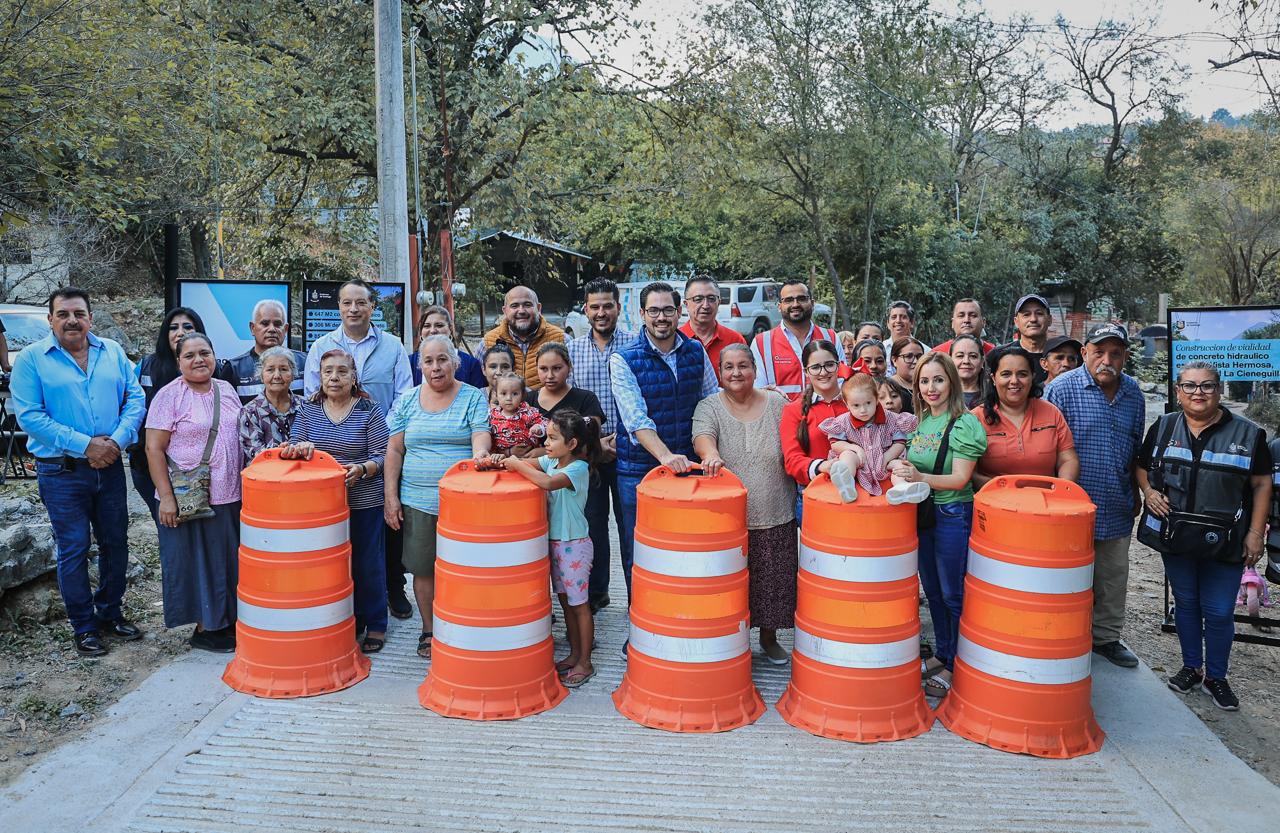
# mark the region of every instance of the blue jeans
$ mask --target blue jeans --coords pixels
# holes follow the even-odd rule
[[[1235,630],[1234,614],[1236,598],[1243,572],[1243,564],[1229,564],[1198,558],[1193,555],[1166,555],[1162,556],[1175,603],[1174,615],[1184,666],[1198,670],[1204,664],[1206,676],[1211,679],[1225,679]]]
[[[616,477],[620,496],[621,508],[618,521],[619,525],[620,557],[628,594],[628,605],[630,604],[634,537],[637,512],[637,488],[644,476],[631,476],[620,472]]]
[[[39,493],[49,515],[56,546],[58,583],[71,625],[77,635],[97,630],[100,624],[122,619],[122,601],[126,586],[126,571],[128,559],[128,525],[127,494],[123,463],[119,461],[103,469],[92,469],[86,460],[77,460],[74,470],[66,470],[60,465],[36,462]],[[99,586],[96,592],[91,591],[88,566],[91,528],[98,545]]]
[[[919,574],[929,607],[935,635],[934,654],[948,669],[953,669],[959,634],[959,623],[962,607],[973,506],[971,501],[935,505],[936,527],[919,532]]]
[[[611,550],[609,536],[610,499],[612,499],[613,511],[619,522],[619,541],[623,564],[631,564],[632,540],[621,534],[622,520],[622,503],[615,460],[597,467],[589,490],[585,511],[593,548],[593,561],[589,584],[588,597],[590,602],[596,602],[607,596],[609,587]]]
[[[357,633],[362,629],[385,633],[388,625],[388,610],[386,564],[384,534],[385,525],[383,508],[380,504],[376,507],[350,510],[349,531],[352,551],[351,566],[354,588],[353,599]]]

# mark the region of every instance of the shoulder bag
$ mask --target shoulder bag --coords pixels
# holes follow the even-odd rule
[[[936,525],[935,502],[932,489],[929,496],[923,501],[917,505],[917,527],[918,531],[933,529]],[[947,454],[949,450],[950,435],[955,423],[959,417],[952,417],[944,430],[940,443],[932,474],[936,476],[942,474]]]
[[[212,423],[200,463],[193,468],[185,469],[178,467],[174,460],[166,454],[172,491],[178,506],[178,522],[214,517],[215,513],[210,504],[210,489],[211,479],[210,462],[220,423],[220,393],[216,379],[212,381],[214,397]]]

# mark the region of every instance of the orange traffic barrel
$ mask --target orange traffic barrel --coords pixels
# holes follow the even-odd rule
[[[370,662],[356,645],[345,469],[330,456],[318,450],[310,460],[282,460],[276,448],[263,451],[242,473],[242,488],[236,653],[222,678],[234,690],[272,699],[315,695],[347,688],[369,676]]]
[[[439,481],[440,511],[438,519],[432,657],[427,676],[418,690],[421,705],[444,716],[476,720],[513,719],[549,710],[569,694],[555,673],[551,620],[550,574],[546,493],[516,472],[477,469],[471,460],[456,463]]]
[[[1098,751],[1105,737],[1092,713],[1090,676],[1094,506],[1080,485],[1062,479],[1033,476],[1006,476],[993,479],[976,495],[964,599],[952,688],[939,710],[939,718],[950,731],[993,748],[1049,758],[1070,758]]]
[[[845,504],[825,473],[805,488],[798,578],[792,677],[776,708],[787,722],[818,736],[857,742],[879,742],[910,738],[928,731],[934,719],[921,689],[916,520],[914,504],[889,505],[885,495],[861,496],[856,504]]]
[[[719,732],[752,723],[764,712],[764,703],[751,679],[746,522],[746,491],[740,480],[726,469],[708,477],[697,470],[681,476],[661,466],[650,472],[638,486],[627,671],[612,699],[621,714],[644,726],[678,732]]]

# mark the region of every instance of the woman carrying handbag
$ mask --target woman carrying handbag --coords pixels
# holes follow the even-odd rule
[[[1161,553],[1175,601],[1175,619],[1184,667],[1167,681],[1170,688],[1183,695],[1199,688],[1209,694],[1219,709],[1237,711],[1240,703],[1227,682],[1228,662],[1234,635],[1234,607],[1243,569],[1256,563],[1263,553],[1265,524],[1271,498],[1271,457],[1262,428],[1221,406],[1222,381],[1215,365],[1197,360],[1181,367],[1175,387],[1181,411],[1167,414],[1151,425],[1139,454],[1136,478],[1144,503],[1138,530],[1138,540]]]
[[[212,345],[205,335],[194,331],[182,337],[176,348],[180,376],[158,391],[147,414],[146,458],[156,491],[165,627],[172,628],[194,623],[196,628],[190,639],[192,647],[222,653],[234,651],[238,564],[241,452],[238,435],[239,400],[230,384],[214,376],[217,364]]]

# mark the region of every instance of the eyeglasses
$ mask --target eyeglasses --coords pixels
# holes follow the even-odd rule
[[[699,296],[694,296],[687,299],[692,305],[697,306],[705,304],[719,303],[720,299],[719,295],[701,295]]]
[[[1208,394],[1214,394],[1219,388],[1219,383],[1212,381],[1200,382],[1202,383],[1186,382],[1180,382],[1176,385],[1179,390],[1186,394],[1193,394],[1198,392],[1202,392]]]
[[[909,363],[916,363],[923,355],[923,353],[899,353],[899,358],[908,362]]]
[[[807,303],[812,299],[807,295],[798,295],[796,296],[779,298],[779,303],[782,305],[790,305]]]
[[[838,362],[834,361],[830,361],[820,364],[809,365],[805,368],[809,373],[815,375],[828,374],[836,371],[839,366]]]
[[[673,306],[658,308],[648,308],[644,309],[644,313],[651,318],[672,318],[676,317],[678,313],[678,309]]]

